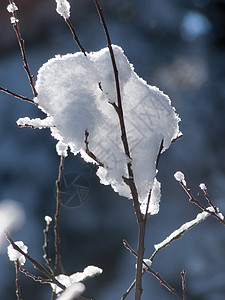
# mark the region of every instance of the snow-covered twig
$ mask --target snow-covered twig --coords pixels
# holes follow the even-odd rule
[[[34,268],[38,269],[38,270],[44,274],[50,279],[51,279],[52,283],[54,283],[62,289],[64,290],[65,288],[66,287],[62,284],[56,279],[55,279],[54,275],[53,275],[46,270],[39,262],[30,256],[17,246],[14,242],[9,233],[10,232],[5,231],[5,236],[6,238],[15,250],[16,250],[24,256],[33,264]]]
[[[24,65],[25,66],[23,66],[27,74],[32,91],[34,96],[36,97],[38,94],[35,87],[34,82],[34,75],[31,75],[30,69],[29,67],[25,49],[25,44],[24,40],[21,35],[17,19],[16,10],[12,8],[11,12],[14,19],[15,20],[17,21],[13,22],[13,27],[16,34],[17,38],[20,48]],[[9,0],[9,2],[12,7],[16,5],[15,4],[13,1],[14,0]]]
[[[203,212],[198,214],[196,218],[190,221],[185,223],[178,229],[174,231],[165,239],[160,243],[155,245],[154,244],[155,249],[154,253],[151,255],[150,259],[152,262],[155,256],[159,251],[167,246],[173,242],[173,241],[178,239],[183,236],[183,234],[192,228],[199,223],[205,220],[210,214],[207,212],[203,211]]]
[[[16,93],[2,87],[0,87],[0,91],[2,91],[10,95],[12,95],[12,96],[21,100],[29,102],[33,104],[38,105],[34,102],[35,101],[27,97],[22,96]]]
[[[145,270],[153,275],[160,283],[179,299],[182,300],[182,299],[178,294],[175,289],[168,284],[161,276],[158,272],[153,271],[145,261],[144,259],[142,262],[142,277],[145,272]],[[138,255],[128,243],[126,240],[123,240],[123,244],[136,258]],[[134,286],[136,282],[136,280],[133,281],[131,285],[121,299],[122,300],[124,300],[128,295]],[[143,267],[144,264],[144,269]]]
[[[59,220],[61,204],[60,193],[61,184],[63,167],[64,163],[64,157],[65,156],[61,155],[60,161],[58,178],[56,182],[56,189],[57,195],[56,204],[55,223],[54,229],[55,235],[55,261],[54,274],[57,275],[61,264],[61,258],[59,246],[60,242],[59,231]]]

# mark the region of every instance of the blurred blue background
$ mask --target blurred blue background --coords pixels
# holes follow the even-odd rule
[[[129,60],[133,64],[138,75],[168,94],[181,118],[180,128],[184,135],[182,139],[171,146],[162,156],[160,160],[158,178],[162,184],[161,208],[159,214],[148,219],[146,238],[146,258],[154,251],[153,245],[162,241],[166,236],[186,222],[194,218],[200,212],[198,208],[188,202],[188,198],[174,179],[173,174],[180,169],[185,175],[188,186],[203,204],[207,205],[198,186],[202,181],[206,184],[214,204],[219,206],[221,212],[225,213],[225,55],[225,0],[115,0],[101,2],[110,33],[112,42],[121,46]],[[87,281],[84,296],[99,300],[119,300],[134,278],[135,272],[135,258],[122,246],[123,237],[136,249],[137,237],[137,228],[131,201],[116,195],[109,186],[101,186],[95,174],[95,168],[70,154],[65,163],[64,174],[73,174],[81,176],[88,191],[83,204],[74,208],[62,207],[60,222],[62,261],[65,269],[68,274],[83,270],[89,264],[97,265],[105,271],[101,276]],[[49,130],[33,130],[29,128],[19,129],[15,123],[18,118],[27,116],[44,118],[43,114],[33,106],[0,92],[0,200],[12,199],[22,203],[26,213],[26,222],[21,229],[12,233],[14,240],[23,240],[28,247],[30,255],[42,261],[43,230],[45,226],[44,216],[49,215],[53,217],[55,209],[55,181],[58,175],[59,158],[55,150],[56,141],[51,137]],[[225,228],[213,218],[209,218],[158,254],[152,266],[168,283],[181,292],[181,282],[180,273],[184,267],[187,273],[187,299],[221,300],[225,298]],[[31,71],[34,75],[45,61],[58,54],[72,53],[79,51],[64,21],[55,11],[55,2],[51,0],[17,0],[19,25],[25,41]],[[17,41],[6,10],[7,0],[1,0],[0,5],[0,85],[22,95],[33,97],[23,67]],[[71,0],[71,18],[81,42],[87,51],[96,51],[106,46],[106,40],[92,0]],[[15,299],[14,266],[7,258],[6,243],[0,248],[0,299]],[[23,300],[32,299],[50,299],[51,287],[38,284],[21,274]],[[145,274],[143,282],[144,291],[142,299],[176,299],[149,274]],[[49,255],[54,257],[53,238],[53,230],[51,230]],[[38,274],[28,262],[25,266],[28,270]],[[127,299],[135,299],[132,292]]]

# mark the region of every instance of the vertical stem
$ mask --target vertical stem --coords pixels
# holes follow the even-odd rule
[[[127,165],[128,174],[129,178],[123,178],[125,182],[130,188],[133,200],[133,204],[136,216],[139,229],[138,246],[138,251],[137,266],[136,277],[135,300],[141,299],[142,289],[142,263],[144,255],[144,247],[145,229],[146,221],[143,217],[141,212],[139,203],[138,198],[138,194],[136,186],[134,179],[134,174],[132,168],[132,164],[130,161]],[[116,67],[116,62],[112,46],[111,41],[104,17],[100,6],[97,0],[94,0],[95,5],[99,15],[106,37],[107,41],[113,68],[115,80],[117,97],[117,106],[114,102],[112,104],[116,111],[118,115],[120,124],[121,134],[121,138],[123,145],[125,154],[132,160],[130,153],[128,141],[126,131],[123,112],[122,101],[120,90],[120,86],[117,65]]]
[[[20,274],[19,269],[20,263],[18,259],[17,261],[15,261],[16,277],[16,295],[18,300],[22,300],[21,292],[20,287]]]
[[[23,66],[27,74],[27,76],[29,80],[30,85],[34,96],[37,97],[38,94],[35,87],[34,82],[34,76],[32,75],[31,74],[29,67],[27,58],[25,48],[25,43],[21,35],[18,23],[19,22],[15,21],[13,25],[14,30],[16,34],[17,38],[20,48],[23,61],[24,65],[25,66]],[[15,11],[13,11],[12,14],[15,19],[16,21],[17,20],[17,16]],[[13,5],[13,0],[9,0],[9,3]]]
[[[61,184],[62,174],[64,161],[64,157],[65,156],[61,155],[58,178],[56,182],[56,187],[57,193],[56,204],[55,223],[54,229],[55,235],[55,264],[54,273],[56,276],[59,270],[61,259],[59,245],[60,245],[59,226],[59,221],[61,204],[60,193]]]

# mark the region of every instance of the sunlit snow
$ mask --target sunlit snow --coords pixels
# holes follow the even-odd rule
[[[97,52],[91,52],[85,56],[80,52],[74,54],[58,55],[50,60],[41,67],[38,73],[36,85],[38,96],[35,100],[39,108],[48,115],[47,122],[34,120],[30,120],[31,124],[41,128],[45,123],[51,126],[52,135],[58,140],[69,146],[71,151],[76,155],[79,151],[86,162],[95,161],[86,154],[85,132],[88,132],[88,148],[95,156],[100,164],[97,174],[103,184],[111,184],[114,190],[123,196],[131,198],[130,190],[123,180],[123,176],[128,177],[127,170],[127,163],[129,159],[124,154],[118,117],[114,108],[109,102],[117,103],[114,75],[108,48],[104,48]],[[153,214],[158,212],[160,196],[160,185],[156,180],[156,162],[161,143],[163,139],[163,152],[170,146],[172,139],[176,138],[179,132],[178,122],[179,118],[171,104],[170,99],[157,88],[150,86],[134,72],[134,69],[119,46],[113,46],[119,76],[125,123],[132,160],[132,166],[140,202],[145,205],[150,190],[155,186],[157,190],[152,192],[156,197],[150,201],[149,213]],[[24,118],[19,120],[20,126],[30,121]]]

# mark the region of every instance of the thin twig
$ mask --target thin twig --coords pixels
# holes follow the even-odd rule
[[[85,150],[89,157],[93,159],[93,160],[97,162],[98,166],[104,167],[104,165],[96,156],[91,150],[90,152],[88,139],[89,133],[86,129],[85,132],[85,141],[84,139],[85,146]]]
[[[198,200],[194,198],[190,189],[188,188],[187,187],[183,182],[184,181],[181,181],[179,182],[182,187],[189,197],[189,201],[192,203],[193,203],[201,209],[206,212],[210,214],[216,218],[217,218],[217,219],[221,224],[225,225],[225,221],[219,217],[218,212],[217,214],[217,209],[214,209],[214,205],[210,206],[216,211],[211,211],[202,205]]]
[[[75,31],[75,29],[71,22],[69,18],[65,18],[65,21],[71,31],[71,32],[73,36],[73,38],[77,44],[82,53],[86,56],[87,56],[84,48],[81,44]]]
[[[161,276],[158,272],[153,271],[145,262],[143,259],[142,263],[142,267],[144,265],[145,267],[143,271],[142,269],[142,275],[143,275],[145,270],[150,273],[157,279],[159,280],[160,284],[161,284],[166,288],[179,299],[182,300],[182,299],[178,294],[175,289],[170,286]],[[123,244],[136,258],[138,255],[128,243],[126,240],[123,240]],[[132,284],[132,288],[131,285],[129,289],[129,293],[134,285],[135,285],[135,282],[133,282]],[[127,298],[125,297],[126,298],[121,298],[123,299]]]
[[[183,136],[183,134],[180,134],[180,135],[173,139],[172,139],[171,143],[173,143],[182,138]]]
[[[0,87],[0,91],[2,91],[8,94],[13,96],[14,97],[24,101],[30,102],[31,103],[37,105],[37,103],[33,102],[35,101],[27,97],[22,96],[16,93],[2,87]]]
[[[181,273],[182,285],[182,292],[183,300],[186,300],[186,271],[184,268]]]
[[[21,292],[20,287],[20,271],[19,273],[20,264],[19,260],[17,260],[15,261],[16,277],[16,295],[18,300],[22,300]]]
[[[34,281],[39,282],[42,284],[48,284],[52,282],[51,279],[46,279],[39,276],[36,276],[32,274],[25,269],[20,266],[19,268],[20,272],[24,273],[26,276],[32,278]]]
[[[17,15],[15,9],[12,13],[12,15],[16,21],[13,23],[13,27],[16,34],[17,38],[20,48],[24,66],[23,66],[27,74],[29,81],[34,97],[37,97],[38,94],[35,87],[34,82],[34,75],[31,75],[26,54],[25,47],[25,43],[21,35],[17,19]],[[13,4],[13,0],[9,0],[9,2],[12,6]]]
[[[26,253],[15,244],[10,235],[9,232],[5,231],[5,234],[6,238],[13,247],[16,250],[26,257],[33,265],[34,267],[44,274],[53,281],[51,282],[54,283],[62,289],[65,290],[65,286],[58,281],[54,276],[54,275],[50,273],[37,261]]]
[[[134,181],[134,174],[132,168],[132,162],[131,164],[132,159],[130,153],[128,141],[126,131],[123,111],[121,94],[120,91],[120,86],[117,66],[112,46],[111,41],[104,17],[100,6],[97,0],[94,0],[95,5],[97,10],[106,36],[108,49],[109,49],[114,74],[116,89],[117,99],[117,103],[111,103],[117,112],[120,124],[121,134],[121,138],[126,156],[131,160],[127,164],[128,178],[123,177],[124,181],[130,188],[133,200],[133,204],[135,212],[137,219],[139,229],[138,242],[138,251],[137,264],[136,277],[135,300],[139,300],[141,298],[142,290],[142,264],[144,253],[145,223],[140,209],[140,205],[138,199],[138,194],[135,182]]]
[[[58,178],[56,182],[56,190],[57,194],[56,199],[56,204],[55,223],[54,229],[55,235],[55,244],[54,242],[55,248],[55,263],[54,274],[57,275],[58,273],[61,261],[61,258],[59,246],[60,242],[59,229],[59,221],[61,204],[60,193],[61,184],[63,168],[64,161],[64,157],[65,156],[61,155],[60,161]]]
[[[43,257],[46,263],[45,264],[48,269],[49,269],[52,274],[54,274],[54,272],[51,267],[50,264],[50,258],[49,258],[47,253],[48,251],[48,234],[50,226],[50,225],[47,221],[46,223],[46,227],[43,231],[44,237],[44,243],[42,247],[43,251],[44,252]]]

